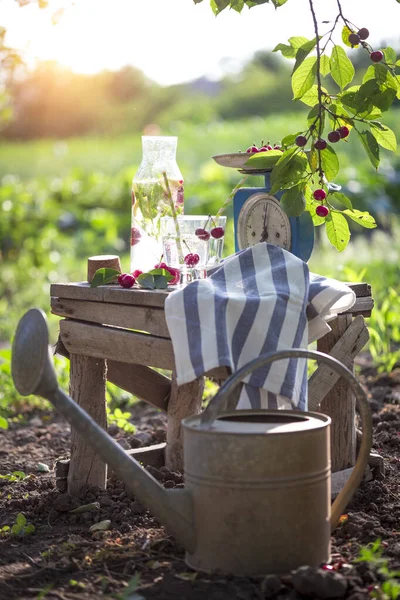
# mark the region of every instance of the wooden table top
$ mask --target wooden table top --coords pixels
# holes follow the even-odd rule
[[[129,289],[123,288],[117,284],[109,284],[91,288],[88,282],[75,282],[71,283],[60,283],[52,284],[50,288],[50,296],[74,300],[83,300],[95,302],[102,302],[127,305],[145,306],[163,308],[165,300],[169,293],[176,289],[176,287],[171,287],[166,290],[151,290],[134,287]]]
[[[92,288],[88,282],[73,282],[71,283],[56,283],[51,285],[50,290],[50,296],[66,299],[139,306],[159,308],[163,308],[168,294],[178,288],[173,285],[166,290],[153,290],[143,289],[135,287],[127,289],[123,288],[117,284],[108,284]],[[364,316],[370,316],[374,303],[371,293],[371,286],[367,283],[347,283],[348,286],[353,289],[356,294],[357,298],[355,305],[345,313],[356,314],[361,314]]]

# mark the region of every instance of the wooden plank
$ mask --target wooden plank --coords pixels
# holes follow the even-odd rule
[[[219,380],[224,380],[231,376],[231,372],[230,368],[226,367],[217,367],[215,368],[210,370],[205,373],[205,376],[212,379]]]
[[[146,366],[135,364],[131,364],[108,360],[107,362],[108,368],[107,375],[107,379],[116,385],[143,400],[166,412],[171,390],[171,382],[169,378]]]
[[[71,365],[70,372],[70,393],[73,400],[83,409],[102,427],[106,430],[107,422],[105,389],[106,387],[106,365],[104,360],[75,354],[71,354],[70,361]],[[100,487],[102,489],[106,489],[107,471],[107,466],[98,455],[84,437],[71,428],[71,456],[68,474],[68,492],[73,495],[77,495],[86,484]]]
[[[172,376],[172,385],[168,408],[167,442],[165,460],[166,467],[173,471],[176,470],[183,471],[184,464],[183,457],[183,431],[181,423],[183,418],[201,413],[202,396],[204,388],[204,378],[201,377],[189,383],[178,386],[176,382],[176,373],[173,369]]]
[[[349,310],[339,313],[343,315],[350,314],[360,314],[363,316],[370,316],[372,310],[374,306],[374,302],[373,298],[369,297],[361,297],[356,299],[355,303]]]
[[[331,428],[331,453],[332,471],[337,472],[354,466],[356,455],[355,399],[355,398],[347,382],[341,377],[325,397],[321,404],[320,411],[325,414],[331,417],[332,421]],[[352,319],[351,315],[338,316],[338,317],[330,323],[332,330],[317,342],[317,349],[327,354],[331,353],[332,349],[352,323]],[[347,366],[353,371],[353,364]]]
[[[159,468],[165,465],[165,457],[166,443],[165,442],[158,444],[156,444],[146,447],[129,450],[125,451],[136,460],[144,464],[145,466],[150,465]]]
[[[124,305],[111,303],[68,299],[56,297],[51,297],[51,304],[52,313],[59,316],[108,325],[148,332],[154,335],[168,338],[170,337],[163,309],[145,306]]]
[[[346,285],[352,289],[355,293],[357,297],[357,298],[371,296],[371,285],[365,282],[353,283],[345,282],[345,286]]]
[[[147,290],[134,287],[134,288],[125,289],[117,284],[110,284],[91,288],[87,282],[80,282],[78,283],[58,283],[50,285],[50,295],[54,297],[64,298],[78,300],[86,300],[94,302],[106,302],[131,305],[163,307],[167,296],[174,288],[166,290]]]
[[[161,410],[166,412],[171,388],[171,382],[169,378],[154,370],[146,366],[135,364],[131,364],[108,360],[107,363],[107,380]],[[70,359],[70,355],[59,335],[55,348],[55,353]]]
[[[367,342],[369,338],[369,333],[362,316],[358,315],[330,351],[329,354],[344,364],[351,369],[354,359]],[[321,364],[311,376],[308,383],[308,406],[309,410],[316,410],[326,396],[337,382],[340,377],[337,371],[325,364]]]
[[[60,321],[60,333],[62,341],[67,350],[71,353],[133,364],[139,364],[172,370],[174,366],[174,356],[172,342],[168,339],[106,326],[91,324],[68,319]]]

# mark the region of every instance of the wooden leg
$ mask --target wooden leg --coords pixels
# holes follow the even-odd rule
[[[106,379],[106,362],[105,360],[74,354],[70,355],[70,396],[102,427],[107,428],[106,399],[105,395]],[[96,453],[78,433],[72,429],[71,434],[72,440],[70,465],[68,475],[68,492],[77,495],[85,484],[106,488],[107,466]]]
[[[185,417],[195,415],[201,413],[201,404],[204,387],[204,378],[202,377],[190,383],[179,386],[177,386],[175,372],[172,372],[172,378],[171,393],[168,408],[167,442],[165,458],[166,466],[171,470],[183,471],[183,454],[181,422]]]
[[[355,398],[346,381],[341,378],[327,395],[321,403],[320,412],[330,416],[332,420],[331,433],[331,450],[332,472],[341,471],[350,467],[354,466],[356,457],[356,438],[355,415]],[[318,350],[330,355],[330,351],[352,322],[352,315],[339,315],[334,321],[330,322],[332,331],[318,341],[317,346]],[[348,367],[351,371],[354,367],[354,362]]]

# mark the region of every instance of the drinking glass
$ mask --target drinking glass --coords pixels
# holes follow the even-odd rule
[[[163,248],[163,259],[168,266],[179,268],[181,275],[181,283],[187,283],[195,279],[207,277],[207,269],[216,265],[221,261],[226,221],[226,217],[215,217],[199,215],[180,215],[175,219],[171,217],[161,217],[161,232]]]

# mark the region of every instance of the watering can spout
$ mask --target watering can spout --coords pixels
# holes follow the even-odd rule
[[[45,314],[37,309],[30,309],[21,319],[18,325],[12,348],[12,375],[16,389],[22,395],[37,394],[49,400],[66,418],[75,429],[82,435],[101,457],[124,482],[127,489],[134,494],[183,546],[187,551],[192,552],[195,547],[195,536],[192,500],[189,490],[166,490],[134,459],[126,453],[90,416],[59,388],[51,357],[49,351],[48,330]]]

